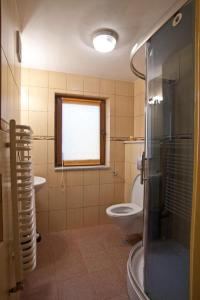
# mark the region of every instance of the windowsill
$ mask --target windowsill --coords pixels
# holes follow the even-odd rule
[[[110,167],[110,165],[98,165],[94,166],[77,166],[61,167],[54,167],[55,172],[56,171],[75,170],[94,170],[105,169],[109,169]]]

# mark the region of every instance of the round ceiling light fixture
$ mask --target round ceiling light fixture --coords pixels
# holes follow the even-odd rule
[[[113,51],[116,46],[118,36],[116,32],[112,30],[108,29],[102,29],[104,30],[99,30],[93,34],[93,45],[95,50],[102,53],[107,53]]]

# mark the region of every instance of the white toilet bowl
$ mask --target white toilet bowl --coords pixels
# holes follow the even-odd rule
[[[127,237],[131,235],[137,234],[141,234],[143,230],[143,185],[141,185],[140,180],[140,174],[135,177],[135,178],[133,182],[131,194],[131,202],[129,203],[124,203],[113,205],[107,208],[106,211],[107,215],[112,218],[113,222],[115,222],[121,229]]]

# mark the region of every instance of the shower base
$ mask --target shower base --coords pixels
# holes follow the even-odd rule
[[[145,295],[144,291],[143,280],[144,258],[144,250],[141,241],[134,246],[129,255],[128,261],[127,264],[127,284],[128,292],[130,300],[149,300],[149,298]]]

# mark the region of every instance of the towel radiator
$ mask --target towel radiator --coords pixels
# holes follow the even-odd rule
[[[35,207],[35,197],[33,183],[32,162],[31,158],[32,138],[32,131],[30,126],[20,125],[16,125],[15,120],[10,120],[10,159],[11,181],[11,192],[13,216],[13,228],[14,244],[15,266],[16,287],[11,290],[12,293],[22,288],[22,283],[26,273],[34,270],[36,266],[36,230]]]

